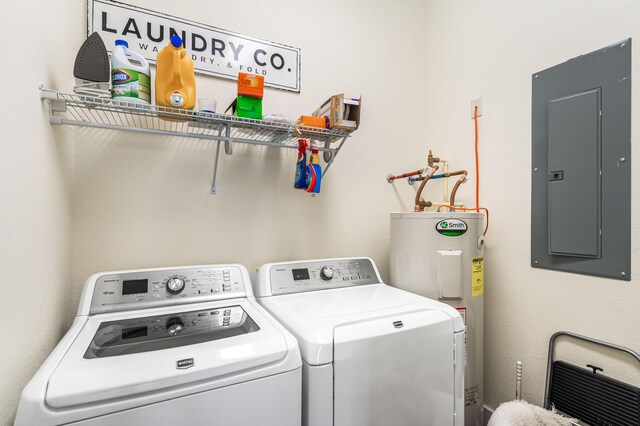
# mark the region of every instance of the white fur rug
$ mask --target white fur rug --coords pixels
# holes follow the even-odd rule
[[[576,420],[559,415],[554,410],[550,411],[538,406],[532,405],[525,401],[511,401],[500,405],[491,416],[488,426],[571,426]]]

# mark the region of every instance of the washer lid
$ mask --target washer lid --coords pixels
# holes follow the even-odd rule
[[[402,321],[402,316],[424,311],[433,311],[430,324],[425,322],[425,326],[445,321],[451,323],[452,334],[464,330],[464,324],[458,312],[451,306],[383,284],[364,285],[330,290],[275,296],[262,298],[258,301],[297,337],[303,360],[310,365],[319,365],[332,362],[334,333],[335,328],[342,325],[364,322],[389,316],[391,326],[396,321]]]
[[[224,386],[246,380],[246,372],[260,368],[264,376],[291,370],[290,366],[282,362],[293,348],[289,347],[283,334],[272,325],[258,309],[244,298],[196,305],[200,308],[194,311],[194,305],[123,313],[96,315],[89,319],[49,379],[45,400],[48,406],[61,408],[132,397],[144,393],[164,391],[199,382],[220,380]],[[176,334],[178,320],[181,319],[183,329]],[[151,329],[156,319],[161,319],[155,330]],[[229,376],[240,375],[230,382]],[[187,344],[176,344],[183,339]],[[199,318],[201,322],[191,323]]]

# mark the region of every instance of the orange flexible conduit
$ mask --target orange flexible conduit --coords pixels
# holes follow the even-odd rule
[[[473,120],[474,118],[475,136],[475,168],[476,198],[476,210],[480,209],[479,204],[480,206],[479,199],[479,166],[478,143],[479,138],[478,133],[478,118],[477,114],[478,110],[477,104],[474,108],[474,115]]]
[[[489,226],[489,209],[479,206],[479,164],[478,143],[479,139],[478,132],[478,117],[477,113],[478,108],[477,105],[474,109],[474,115],[475,143],[475,154],[476,200],[476,207],[472,208],[463,208],[454,206],[455,198],[455,192],[461,181],[459,180],[456,184],[453,191],[452,190],[450,205],[442,205],[438,207],[438,211],[444,207],[454,210],[471,211],[478,211],[482,210],[486,212],[486,222],[485,229],[483,233],[483,237],[487,233]]]

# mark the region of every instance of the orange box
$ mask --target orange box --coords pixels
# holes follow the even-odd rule
[[[238,75],[238,95],[253,97],[262,99],[264,90],[264,77],[258,75],[240,72]]]
[[[323,117],[316,117],[312,116],[302,115],[299,120],[300,124],[304,126],[323,128],[327,128],[327,120]]]

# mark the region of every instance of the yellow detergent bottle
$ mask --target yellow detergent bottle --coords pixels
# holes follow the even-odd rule
[[[182,40],[178,35],[173,35],[169,44],[162,49],[157,55],[155,86],[156,105],[187,110],[194,110],[196,99],[196,87],[194,70],[194,66],[192,60],[182,46]]]

